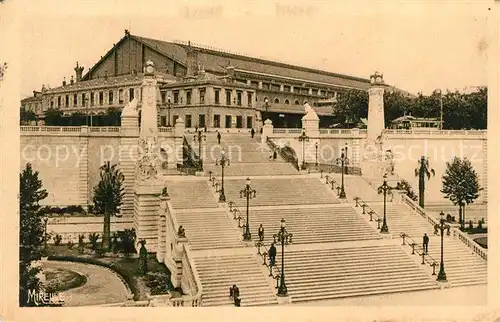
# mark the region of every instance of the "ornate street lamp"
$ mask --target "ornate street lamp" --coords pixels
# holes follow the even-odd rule
[[[301,135],[298,138],[299,142],[302,142],[302,164],[301,169],[304,170],[306,169],[305,160],[305,142],[308,141],[309,141],[309,137],[306,134],[304,130]]]
[[[171,126],[170,119],[171,100],[171,99],[170,95],[168,95],[167,100],[167,126],[169,127]]]
[[[201,147],[202,141],[205,141],[206,139],[206,135],[203,134],[201,130],[200,130],[194,135],[194,139],[195,143],[197,140],[199,147],[199,170],[202,171],[203,169],[203,161],[201,151]]]
[[[268,112],[269,105],[269,101],[267,97],[264,99],[265,107],[266,112]]]
[[[315,144],[315,153],[316,151],[315,158],[315,165],[317,168],[318,164],[318,148],[319,144],[317,141]]]
[[[388,193],[391,193],[391,190],[396,188],[388,185],[387,182],[386,177],[387,179],[387,172],[383,177],[384,179],[383,184],[379,187],[378,188],[378,193],[381,194],[382,192],[384,197],[383,202],[383,206],[384,204],[383,211],[383,223],[381,229],[380,227],[380,232],[383,233],[388,233],[389,231],[387,223],[386,214],[386,201],[387,203],[386,197]]]
[[[287,289],[285,281],[285,277],[284,256],[284,245],[292,242],[293,234],[289,233],[286,229],[286,223],[284,218],[282,218],[281,221],[280,229],[278,233],[273,235],[273,239],[276,241],[281,242],[282,249],[281,262],[281,270],[280,283],[277,295],[280,296],[287,296]]]
[[[450,228],[445,224],[444,213],[445,212],[441,211],[440,216],[440,226],[439,226],[441,233],[441,254],[440,269],[438,274],[437,281],[443,282],[447,282],[447,279],[444,267],[444,265],[443,242],[444,230],[448,228]]]
[[[227,164],[228,167],[230,162],[226,155],[224,150],[222,150],[221,153],[220,160],[216,160],[216,165],[221,165],[221,170],[222,168],[221,175],[222,179],[221,184],[221,190],[220,188],[219,202],[225,202],[226,200],[226,198],[224,192],[224,168]]]
[[[251,182],[249,177],[247,177],[246,181],[246,185],[244,189],[240,191],[240,198],[241,198],[245,197],[247,201],[246,206],[246,223],[245,230],[244,235],[243,233],[244,240],[248,241],[251,240],[251,234],[249,226],[249,200],[256,197],[256,190],[252,189],[250,185]]]
[[[349,164],[349,160],[347,157],[347,144],[345,147],[341,149],[341,157],[336,159],[336,163],[341,166],[341,187],[339,195],[340,200],[341,199],[345,199],[346,195],[344,187],[344,167]]]

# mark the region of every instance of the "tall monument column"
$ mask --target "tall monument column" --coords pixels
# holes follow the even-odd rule
[[[146,242],[146,247],[149,252],[156,252],[157,248],[158,219],[160,202],[160,195],[163,187],[160,152],[160,148],[158,143],[157,112],[157,82],[155,76],[155,70],[153,61],[149,60],[146,64],[144,77],[142,85],[142,90],[141,127],[139,137],[139,158],[136,165],[134,192],[134,227],[136,231],[137,241],[144,239]]]
[[[368,91],[369,94],[368,111],[367,139],[369,143],[375,142],[382,133],[385,128],[384,109],[384,103],[383,99],[384,91],[385,83],[384,85],[383,74],[376,72],[370,76],[370,81],[371,85]]]

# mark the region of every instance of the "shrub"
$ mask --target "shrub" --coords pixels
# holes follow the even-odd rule
[[[120,252],[120,244],[118,239],[118,235],[115,231],[115,233],[113,233],[112,240],[111,239],[112,245],[112,251],[114,254],[118,253],[119,250]]]
[[[62,236],[60,234],[56,234],[54,238],[54,245],[58,246],[58,244],[59,246],[62,240]]]
[[[482,229],[482,227],[483,223],[481,219],[480,221],[479,219],[477,228]]]
[[[473,222],[471,219],[469,222],[469,229],[471,229],[472,231],[473,227]]]
[[[81,233],[78,237],[79,241],[78,239],[78,250],[80,254],[83,254],[85,245],[84,244],[84,235],[82,234]]]
[[[73,248],[74,244],[70,239],[67,244],[68,248],[71,249]]]
[[[126,229],[123,231],[119,231],[118,234],[119,237],[121,242],[121,250],[126,257],[127,257],[131,256],[129,255],[135,252],[135,242],[136,236],[135,229],[133,228],[131,229]]]
[[[148,273],[144,278],[146,286],[150,288],[151,295],[166,294],[173,289],[170,279],[170,274],[164,273]]]
[[[91,244],[91,247],[94,252],[96,252],[98,248],[98,244],[99,234],[95,233],[89,234],[89,237],[88,237]]]

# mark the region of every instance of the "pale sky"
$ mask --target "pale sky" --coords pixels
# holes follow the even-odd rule
[[[69,82],[76,61],[85,67],[85,72],[124,35],[124,29],[130,29],[132,34],[164,40],[184,40],[263,58],[350,75],[368,78],[373,71],[377,70],[383,73],[386,82],[413,93],[421,91],[428,93],[437,88],[454,89],[487,84],[488,16],[492,1],[385,1],[355,1],[354,5],[346,1],[207,1],[126,1],[122,0],[100,1],[72,1],[72,6],[64,1],[37,1],[18,0],[17,4],[25,4],[18,12],[21,23],[22,56],[23,68],[21,88],[23,97],[31,94],[33,89],[40,90],[42,83],[55,87],[60,85],[64,76]]]

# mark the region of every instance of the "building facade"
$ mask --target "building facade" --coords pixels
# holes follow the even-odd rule
[[[327,120],[334,116],[334,105],[338,97],[348,89],[369,90],[370,80],[239,55],[183,42],[168,42],[136,36],[126,30],[124,37],[109,50],[87,73],[83,74],[84,68],[77,63],[69,83],[64,79],[61,86],[54,88],[43,87],[31,97],[25,99],[20,103],[23,108],[33,111],[42,122],[44,113],[49,109],[58,109],[65,115],[80,113],[89,115],[104,114],[109,107],[121,109],[136,96],[141,103],[140,85],[144,76],[143,67],[147,60],[152,60],[156,67],[160,95],[158,125],[163,126],[174,126],[176,118],[181,117],[186,120],[186,127],[229,128],[261,128],[263,119],[270,118],[277,127],[300,127],[300,118],[305,115],[304,104],[312,105],[322,120]]]

